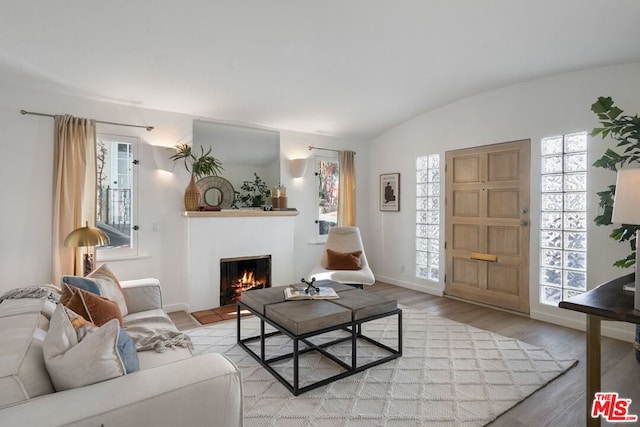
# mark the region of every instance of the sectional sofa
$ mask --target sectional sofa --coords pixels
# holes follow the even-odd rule
[[[188,347],[170,347],[161,352],[153,350],[138,351],[139,371],[120,375],[114,378],[78,387],[57,391],[44,359],[43,347],[47,334],[57,334],[60,328],[52,326],[59,304],[47,298],[4,299],[0,306],[0,426],[6,426],[132,426],[241,426],[243,404],[242,381],[239,369],[230,361],[220,354],[193,355]],[[124,318],[124,330],[132,323],[144,323],[146,319],[169,318],[163,309],[160,284],[155,278],[120,282],[125,299],[128,313]],[[81,362],[63,380],[82,372]],[[95,365],[97,371],[102,361],[96,360]],[[108,354],[112,348],[107,346]]]

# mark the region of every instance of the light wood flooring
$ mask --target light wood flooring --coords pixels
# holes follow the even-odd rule
[[[571,427],[585,425],[586,349],[584,332],[531,319],[526,317],[452,299],[439,297],[383,283],[378,282],[366,290],[396,298],[399,303],[410,308],[464,323],[505,336],[517,339],[546,349],[552,354],[579,359],[579,364],[501,416],[489,425],[494,427],[549,426]],[[602,337],[602,391],[618,392],[621,398],[632,399],[630,413],[640,415],[640,366],[635,359],[635,354],[632,344],[614,339]],[[184,330],[197,327],[198,323],[186,312],[170,314],[179,329]]]

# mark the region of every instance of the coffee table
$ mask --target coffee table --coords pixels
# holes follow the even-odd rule
[[[293,394],[297,395],[322,386],[400,357],[402,353],[402,310],[397,307],[397,301],[346,285],[323,280],[318,286],[332,286],[341,298],[333,300],[308,300],[286,301],[284,295],[284,287],[275,287],[244,292],[241,300],[237,304],[237,343]],[[313,351],[317,351],[344,369],[342,372],[304,386],[300,387],[300,356]],[[397,348],[393,348],[362,334],[362,325],[370,321],[396,315],[398,322],[398,335]],[[277,335],[284,335],[291,339],[293,349],[290,353],[269,357],[265,351],[265,341]],[[384,350],[389,355],[358,366],[357,361],[358,343],[360,339]],[[243,338],[241,334],[242,309],[248,310],[260,319],[260,335]],[[289,381],[274,369],[273,364],[288,359],[293,359],[293,382]],[[351,352],[350,363],[329,352],[333,345],[350,341]],[[344,336],[321,343],[314,343],[309,339],[338,330],[347,331]],[[258,340],[260,344],[260,355],[252,350],[247,344]],[[271,325],[276,331],[265,333],[265,324]]]

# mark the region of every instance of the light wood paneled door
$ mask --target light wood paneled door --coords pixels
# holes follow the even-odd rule
[[[511,142],[446,152],[446,275],[445,294],[529,314],[529,202],[530,140]]]

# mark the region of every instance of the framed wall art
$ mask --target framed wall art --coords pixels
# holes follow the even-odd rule
[[[380,211],[392,211],[396,212],[400,210],[400,173],[380,174]]]

